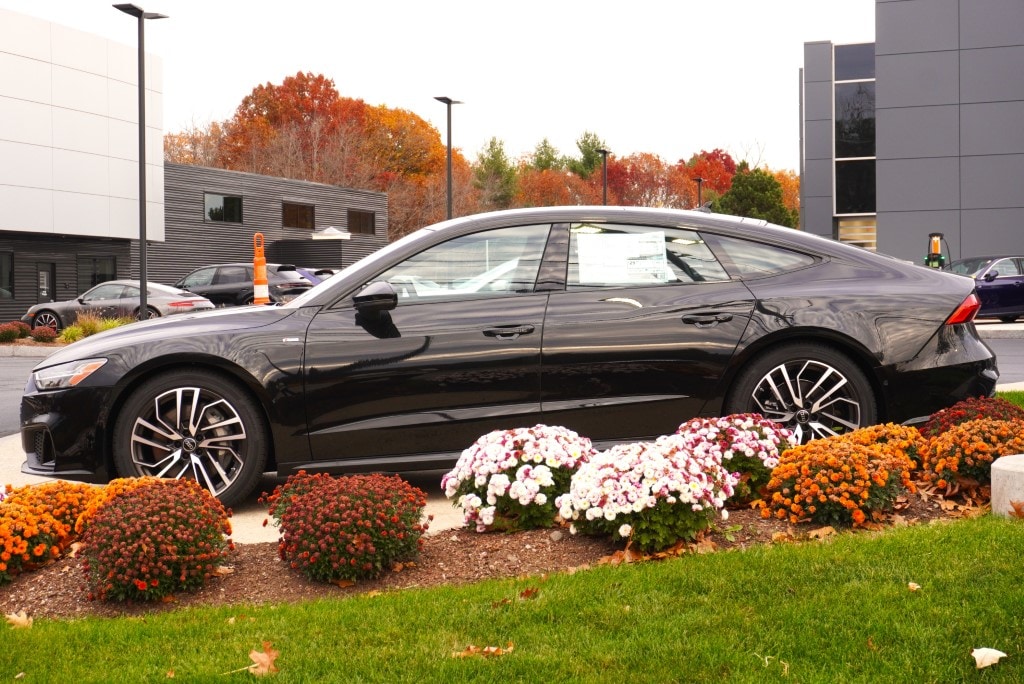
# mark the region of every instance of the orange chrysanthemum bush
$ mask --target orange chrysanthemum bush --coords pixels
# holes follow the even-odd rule
[[[398,477],[377,474],[334,477],[299,472],[263,499],[270,504],[270,513],[282,530],[279,552],[282,559],[311,579],[324,582],[350,581],[377,577],[397,563],[411,561],[418,557],[426,525],[421,522],[426,502],[426,494]]]
[[[982,418],[955,425],[929,441],[922,454],[922,473],[925,480],[934,483],[937,487],[952,490],[959,486],[987,485],[991,483],[991,465],[994,460],[1002,456],[1024,453],[1024,420],[1003,420]]]
[[[922,453],[926,446],[926,440],[917,428],[910,426],[889,423],[865,427],[849,433],[844,436],[847,441],[866,446],[880,446],[886,453],[905,456],[910,459],[917,468],[921,465]]]
[[[891,509],[897,497],[905,491],[915,491],[910,476],[915,464],[902,448],[880,441],[871,442],[870,434],[859,434],[859,430],[845,435],[812,441],[784,452],[767,486],[768,498],[758,503],[763,518],[774,517],[794,523],[805,522],[861,526],[880,519],[884,512]],[[897,436],[892,442],[899,444],[902,440]]]
[[[921,426],[920,432],[927,439],[932,439],[948,431],[955,426],[970,421],[983,418],[1002,420],[1024,420],[1024,409],[1000,397],[973,397],[956,403],[931,415],[928,421]]]
[[[54,481],[15,488],[8,484],[0,500],[0,585],[22,571],[36,567],[58,556],[73,538],[73,526],[77,517],[100,488],[93,485],[62,481]]]
[[[231,533],[227,510],[210,492],[191,480],[145,478],[135,486],[118,482],[119,492],[106,498],[90,515],[81,538],[84,570],[90,598],[109,601],[137,600],[142,601],[158,600],[177,592],[202,586],[214,576],[225,559],[232,542],[226,537]]]

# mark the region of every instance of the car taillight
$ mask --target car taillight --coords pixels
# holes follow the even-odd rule
[[[185,300],[183,301],[177,301],[169,302],[168,306],[172,307],[181,308],[190,308],[194,306],[194,301]]]
[[[945,324],[949,325],[965,323],[972,321],[980,309],[981,303],[979,299],[975,293],[971,293],[946,320]]]

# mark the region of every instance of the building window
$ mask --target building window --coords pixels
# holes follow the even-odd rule
[[[315,225],[315,214],[313,205],[284,202],[282,204],[282,227],[307,229],[312,230]]]
[[[207,221],[219,222],[242,223],[242,197],[238,196],[232,196],[210,193],[205,193],[205,216]]]
[[[0,255],[0,300],[5,299],[11,299],[14,293],[13,280],[13,254],[9,252],[2,252]]]
[[[834,78],[834,170],[834,211],[835,215],[871,214],[876,212],[875,166],[876,160],[874,43],[835,46],[833,52]]]
[[[116,279],[117,277],[115,256],[78,256],[77,263],[78,292],[82,293],[100,283]]]
[[[837,239],[841,242],[861,247],[871,251],[876,251],[877,245],[876,235],[877,231],[876,221],[873,217],[864,219],[837,219]]]
[[[375,212],[352,209],[348,209],[348,231],[355,234],[367,234],[371,235],[375,234]]]

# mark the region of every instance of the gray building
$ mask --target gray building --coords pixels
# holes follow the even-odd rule
[[[805,43],[801,87],[801,228],[920,263],[928,250],[928,234],[942,233],[946,258],[1024,251],[1024,61],[1024,3],[1017,0],[876,0],[876,42],[840,46],[827,42]]]

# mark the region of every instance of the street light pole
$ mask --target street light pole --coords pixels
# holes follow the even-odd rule
[[[451,219],[453,215],[452,182],[452,139],[451,116],[451,107],[455,104],[463,104],[463,102],[454,100],[445,96],[437,96],[434,99],[445,104],[447,109],[447,218]]]
[[[700,208],[702,207],[702,195],[701,190],[704,179],[700,177],[697,177],[693,179],[697,184],[697,207]]]
[[[607,158],[610,151],[604,148],[595,150],[602,155],[602,189],[603,187],[602,197],[603,205],[607,205],[607,187],[608,183],[607,176]]]
[[[146,170],[145,63],[144,20],[167,18],[167,16],[159,13],[147,12],[133,4],[114,4],[115,8],[138,19],[138,82],[139,178],[139,266],[140,294],[139,315],[141,320],[148,318],[147,287],[147,221]]]

